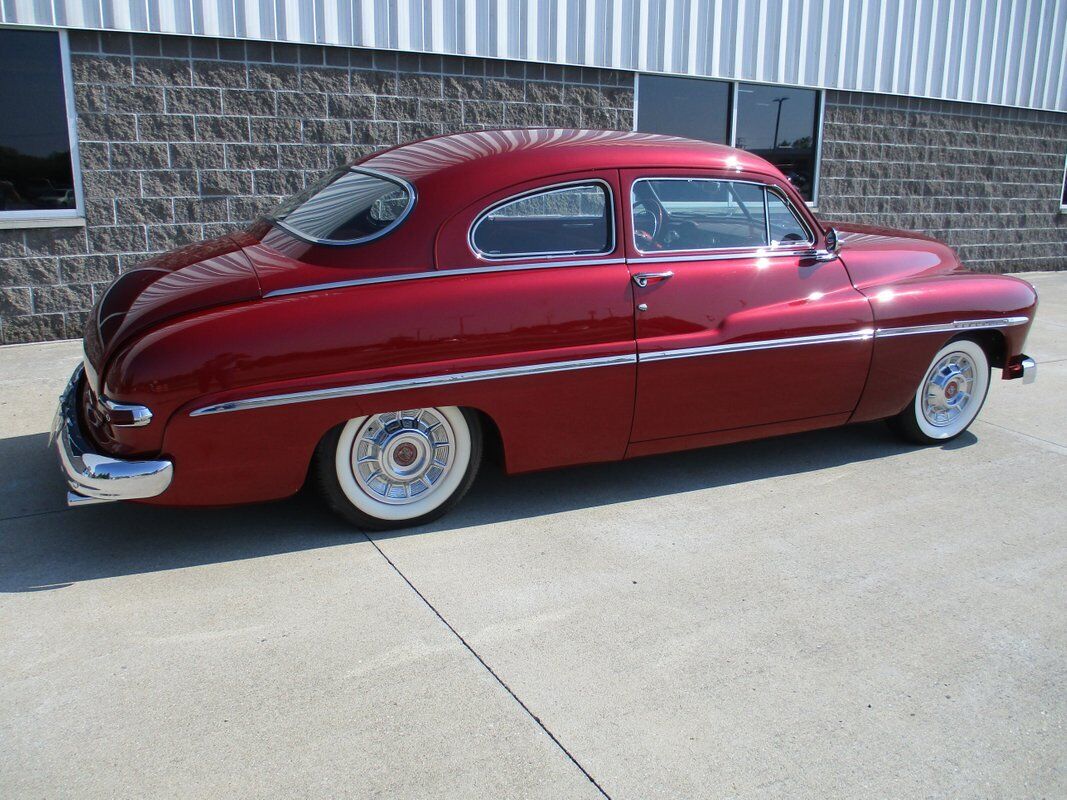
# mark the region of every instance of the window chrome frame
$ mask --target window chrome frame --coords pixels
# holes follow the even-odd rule
[[[405,179],[385,172],[360,166],[347,166],[347,172],[365,174],[394,184],[405,190],[408,194],[408,200],[405,207],[396,219],[380,230],[370,235],[347,240],[336,240],[322,239],[308,235],[285,223],[284,219],[268,216],[269,221],[289,234],[305,242],[317,245],[336,247],[345,247],[369,242],[380,238],[391,232],[405,221],[415,206],[417,198],[417,193],[413,184]]]
[[[617,239],[616,212],[612,187],[607,181],[601,178],[588,178],[546,185],[512,195],[491,205],[478,214],[469,227],[467,233],[467,245],[473,255],[480,260],[497,262],[546,257],[556,258],[565,257],[578,257],[587,258],[599,256],[609,256],[615,252],[618,244]],[[494,255],[486,253],[478,248],[474,241],[474,236],[479,225],[495,210],[509,204],[529,197],[575,186],[598,185],[606,191],[605,207],[608,217],[610,240],[606,249],[594,251],[577,250],[571,251],[553,250],[518,254]]]
[[[1067,214],[1067,155],[1064,156],[1064,167],[1062,179],[1060,187],[1059,210],[1060,214]]]
[[[57,227],[84,225],[85,206],[78,145],[77,116],[75,105],[68,31],[60,29],[24,27],[9,30],[49,31],[58,34],[61,76],[72,179],[75,203],[74,208],[66,209],[40,209],[0,210],[0,228],[9,229],[20,227],[18,223],[26,223],[26,227],[41,228],[50,226],[46,223],[55,222]]]
[[[799,213],[790,199],[779,187],[759,181],[728,178],[719,178],[699,176],[648,176],[635,178],[630,184],[630,199],[629,210],[634,251],[641,257],[647,256],[654,257],[661,261],[670,260],[674,254],[723,254],[727,252],[736,253],[737,257],[779,255],[808,252],[817,245],[817,236],[803,215]],[[691,248],[666,251],[646,251],[637,246],[636,229],[633,218],[634,186],[641,181],[714,181],[757,186],[763,190],[762,199],[765,216],[764,228],[767,244],[729,247]],[[767,191],[772,192],[784,202],[789,210],[806,231],[809,237],[807,241],[775,246],[771,243],[769,232],[769,219],[766,196]],[[722,255],[723,259],[731,255]],[[636,260],[648,260],[643,257]]]

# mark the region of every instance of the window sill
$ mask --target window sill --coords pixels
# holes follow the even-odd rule
[[[85,217],[41,217],[39,218],[22,218],[18,219],[6,218],[0,218],[0,230],[81,227],[85,227]]]

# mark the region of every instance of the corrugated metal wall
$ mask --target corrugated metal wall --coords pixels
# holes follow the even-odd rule
[[[345,45],[528,60],[900,94],[1067,111],[1067,0],[269,0],[267,0],[0,0],[1,23],[138,31]]]

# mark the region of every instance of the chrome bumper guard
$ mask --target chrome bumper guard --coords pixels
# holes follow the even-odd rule
[[[1031,384],[1036,381],[1037,371],[1037,364],[1032,358],[1025,355],[1020,355],[1011,360],[1003,372],[1003,378],[1009,380],[1017,379],[1021,378],[1023,384]]]
[[[1032,358],[1024,357],[1021,362],[1023,384],[1030,384],[1036,382],[1037,372],[1037,364]]]
[[[173,463],[166,460],[137,461],[120,459],[93,452],[80,428],[78,410],[78,389],[84,373],[83,367],[79,365],[64,390],[52,427],[50,443],[55,443],[60,463],[70,488],[67,495],[68,506],[78,506],[106,502],[154,497],[164,492],[170,484],[173,474]]]

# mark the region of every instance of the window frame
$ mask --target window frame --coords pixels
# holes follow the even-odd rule
[[[1067,214],[1067,155],[1064,156],[1064,169],[1060,188],[1059,211],[1062,214]]]
[[[404,209],[390,224],[370,235],[348,240],[336,240],[322,239],[308,235],[287,224],[285,218],[279,219],[270,215],[270,222],[283,230],[288,234],[310,244],[334,247],[346,247],[366,243],[382,237],[393,231],[406,220],[415,206],[417,195],[414,185],[405,179],[388,173],[360,166],[349,166],[346,172],[365,174],[397,185],[408,193],[408,199]]]
[[[614,196],[610,183],[604,179],[590,177],[540,186],[520,192],[493,203],[475,216],[467,231],[467,246],[478,259],[494,262],[524,260],[539,258],[585,258],[610,255],[617,249],[617,231]],[[605,190],[605,208],[609,229],[609,240],[605,248],[594,252],[584,251],[547,251],[518,254],[496,255],[486,253],[476,246],[473,238],[478,227],[494,210],[531,196],[548,193],[564,187],[596,185]]]
[[[36,28],[27,27],[13,29],[55,32],[58,36],[62,85],[65,107],[75,205],[70,209],[44,209],[0,210],[0,229],[83,226],[85,219],[85,205],[78,145],[77,116],[75,106],[68,32],[64,29]]]
[[[656,175],[636,176],[630,183],[630,197],[628,211],[633,251],[642,257],[653,256],[667,261],[671,255],[716,254],[735,253],[742,257],[751,254],[784,253],[810,251],[817,244],[817,236],[803,214],[799,213],[795,205],[783,190],[775,185],[756,180],[696,175],[684,176]],[[758,186],[763,190],[762,199],[764,214],[764,234],[767,240],[767,244],[755,245],[681,249],[673,250],[643,250],[637,244],[633,213],[634,207],[634,188],[639,182],[658,181],[694,181],[697,180]],[[766,197],[769,190],[779,197],[808,234],[808,241],[775,246],[771,245],[769,211]]]
[[[696,75],[644,71],[638,73],[635,83],[632,130],[638,132],[640,85],[643,75],[650,75],[683,79],[706,80],[729,84],[727,116],[727,146],[736,147],[737,122],[739,85],[743,83],[770,86],[779,86],[790,89],[807,89],[816,93],[816,133],[814,167],[814,173],[812,183],[812,199],[803,201],[809,209],[818,210],[822,149],[824,130],[826,90],[812,87],[782,84],[750,80],[733,80]]]

